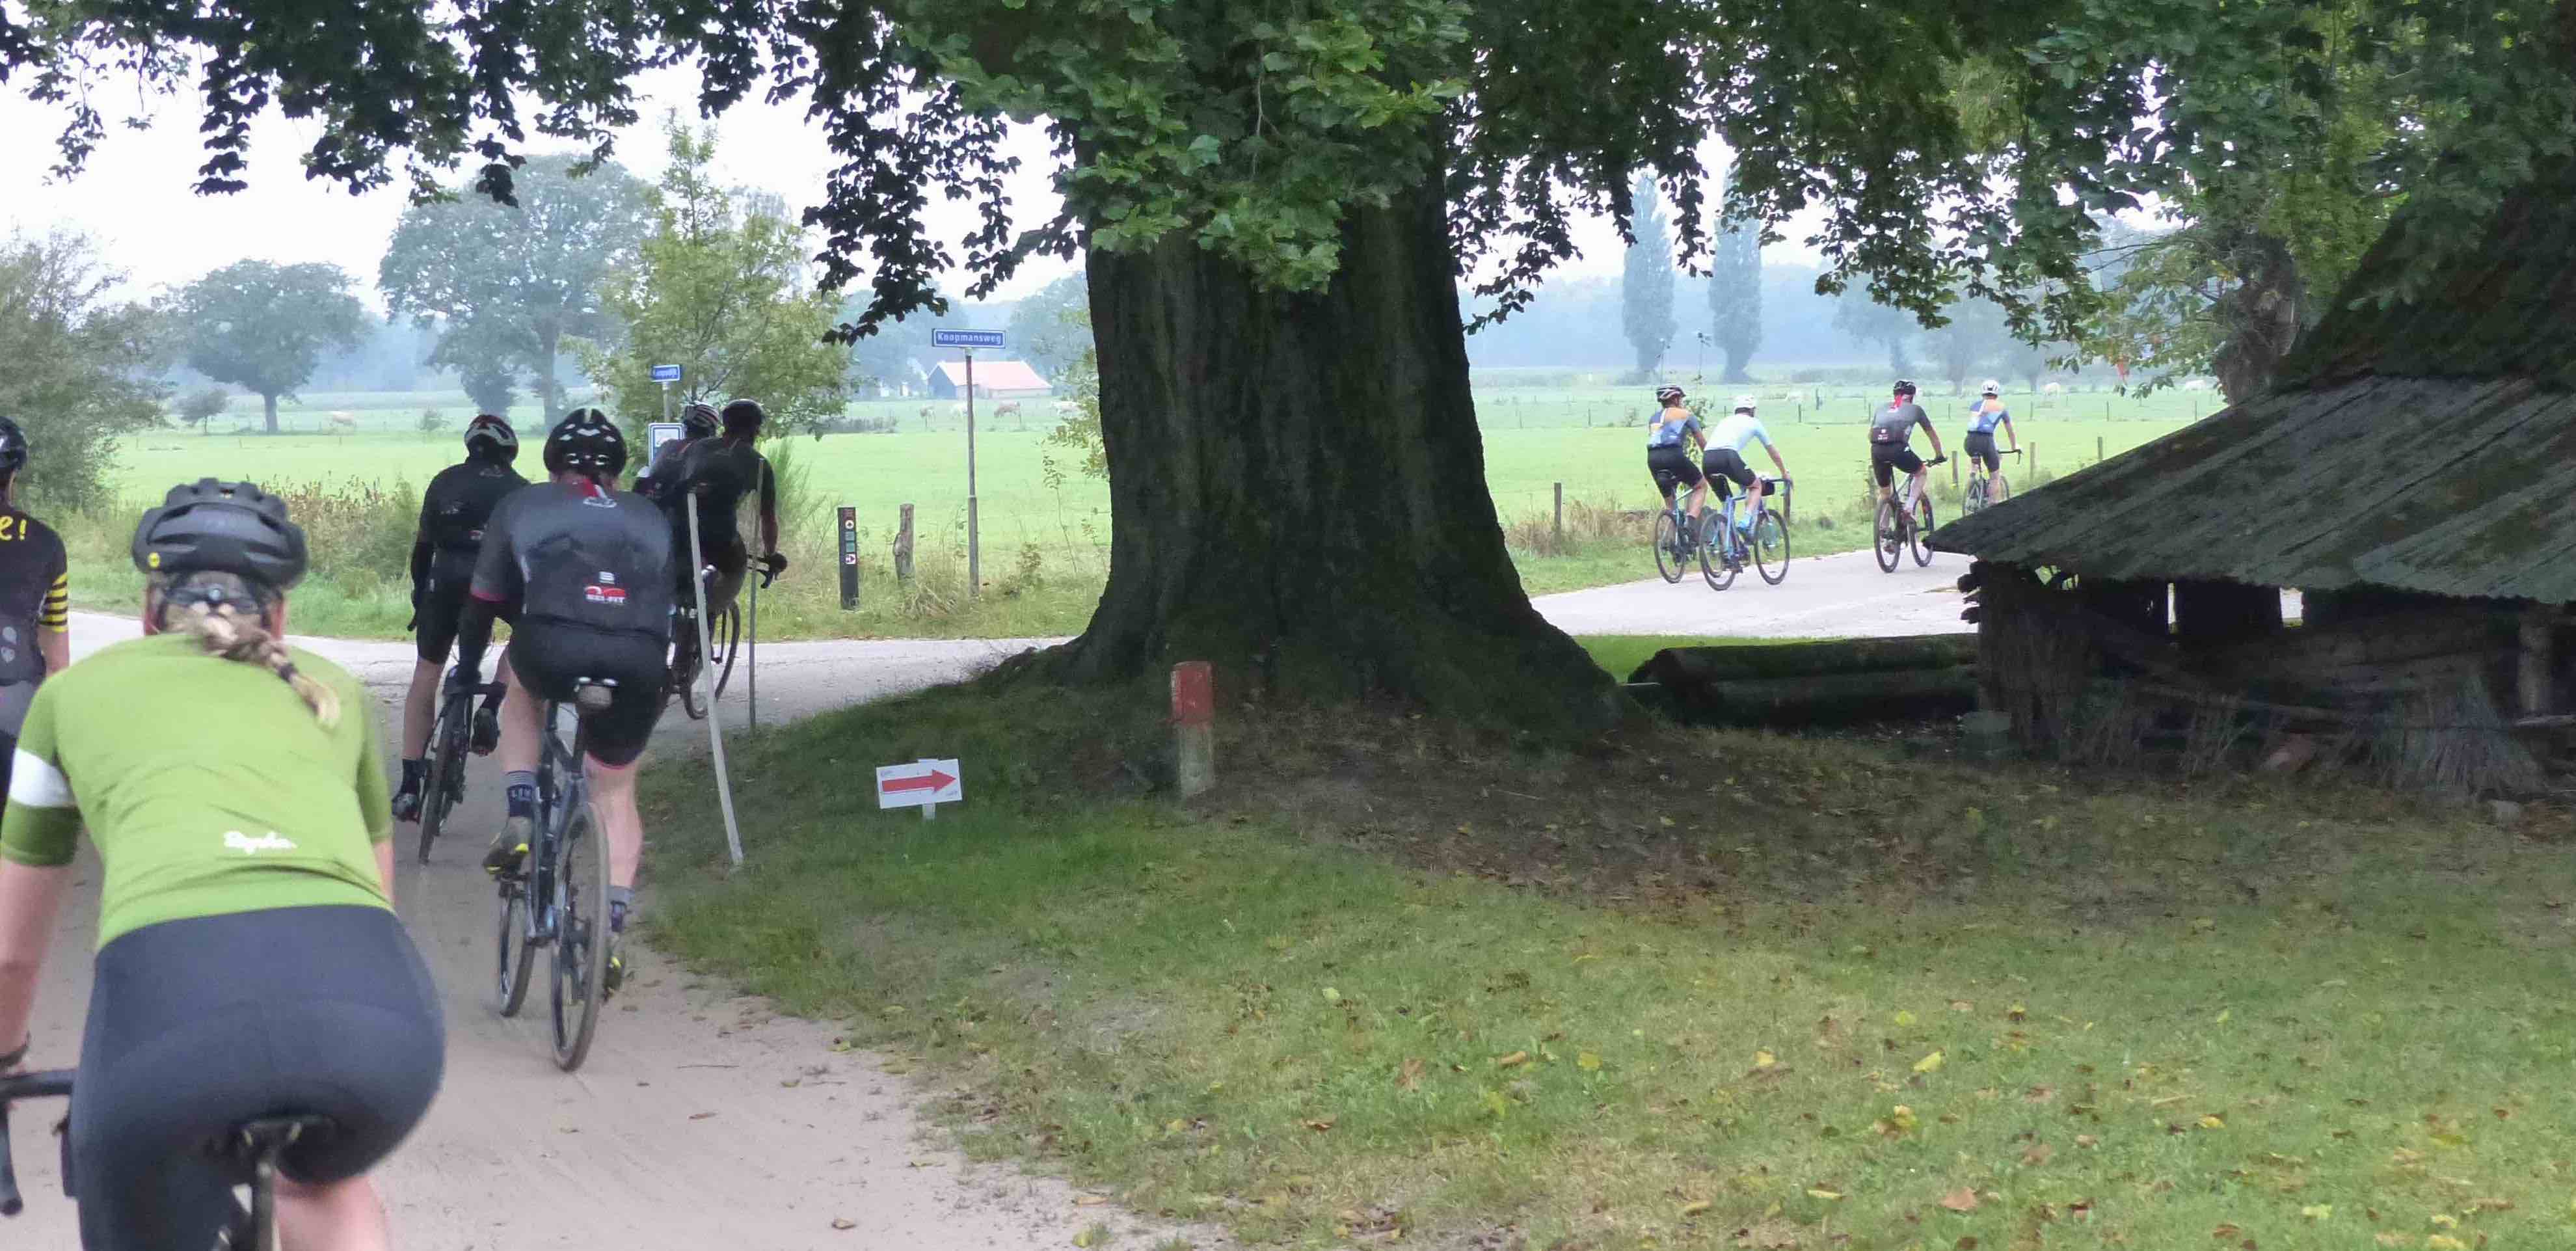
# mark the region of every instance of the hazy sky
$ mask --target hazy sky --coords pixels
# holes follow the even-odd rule
[[[248,190],[229,196],[197,196],[189,188],[202,157],[192,99],[148,101],[155,125],[139,132],[114,125],[138,103],[101,104],[112,126],[82,174],[68,181],[50,177],[62,115],[13,92],[0,92],[0,159],[19,179],[5,216],[16,228],[39,231],[66,224],[98,238],[139,295],[181,283],[237,259],[340,264],[370,293],[381,252],[406,204],[398,185],[360,196],[305,178],[296,158],[318,134],[318,127],[271,113],[255,125]],[[720,119],[719,172],[729,181],[776,192],[797,209],[817,199],[834,160],[819,130],[807,124],[799,107],[774,107],[749,100]],[[650,181],[665,164],[659,118],[668,107],[693,115],[695,76],[676,69],[645,77],[645,122],[618,136],[619,161]],[[1030,130],[1022,136],[1024,171],[1011,192],[1029,222],[1042,221],[1055,207],[1043,134]],[[1621,247],[1605,220],[1578,235],[1587,252],[1560,274],[1616,274]],[[973,226],[973,206],[932,197],[933,226],[953,243]],[[999,295],[1020,296],[1067,270],[1062,262],[1038,261]],[[968,278],[957,273],[947,285],[961,291]]]

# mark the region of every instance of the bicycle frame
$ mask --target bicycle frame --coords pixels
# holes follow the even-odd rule
[[[544,728],[540,738],[541,758],[537,776],[539,796],[539,819],[527,862],[528,870],[517,888],[526,894],[525,941],[532,946],[550,945],[558,935],[560,920],[556,912],[555,851],[572,816],[587,802],[587,777],[582,765],[586,752],[587,726],[578,718],[569,750],[556,727],[566,706],[563,701],[547,701],[543,707]]]
[[[251,1191],[247,1205],[228,1193],[232,1211],[222,1235],[222,1246],[237,1251],[274,1251],[276,1240],[275,1180],[281,1155],[308,1129],[329,1129],[328,1119],[306,1115],[287,1115],[244,1122],[229,1129],[220,1147],[208,1149],[220,1160],[249,1174],[241,1183]],[[76,1070],[49,1070],[0,1077],[0,1217],[15,1217],[23,1211],[23,1198],[16,1180],[9,1123],[9,1105],[17,1100],[73,1096]]]

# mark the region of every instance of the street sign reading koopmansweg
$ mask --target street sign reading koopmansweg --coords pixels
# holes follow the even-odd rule
[[[651,370],[651,379],[658,383],[668,384],[680,381],[683,376],[683,367],[678,365],[654,365]]]
[[[999,348],[1005,345],[1005,333],[998,331],[968,330],[938,330],[934,332],[934,343],[939,346],[977,348]]]

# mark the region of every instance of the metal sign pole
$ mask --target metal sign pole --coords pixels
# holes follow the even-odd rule
[[[751,579],[747,668],[747,699],[749,728],[755,732],[758,727],[757,672],[757,650],[760,579]]]
[[[964,350],[964,367],[967,398],[967,465],[969,481],[968,511],[969,571],[968,597],[974,598],[980,595],[980,546],[979,513],[976,476],[975,433],[975,392],[972,348]]]
[[[696,494],[692,492],[683,495],[689,526],[692,581],[698,609],[696,626],[701,643],[699,679],[704,685],[713,763],[732,865],[737,868],[743,863],[743,852],[731,794],[727,763],[720,729],[721,715],[716,706],[714,667],[705,661],[711,654],[705,578],[696,572],[705,569]]]

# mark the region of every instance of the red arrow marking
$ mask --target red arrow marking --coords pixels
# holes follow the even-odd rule
[[[926,790],[934,791],[944,789],[957,780],[954,776],[935,770],[927,775],[910,778],[888,780],[881,784],[881,790],[886,793],[893,793]]]

